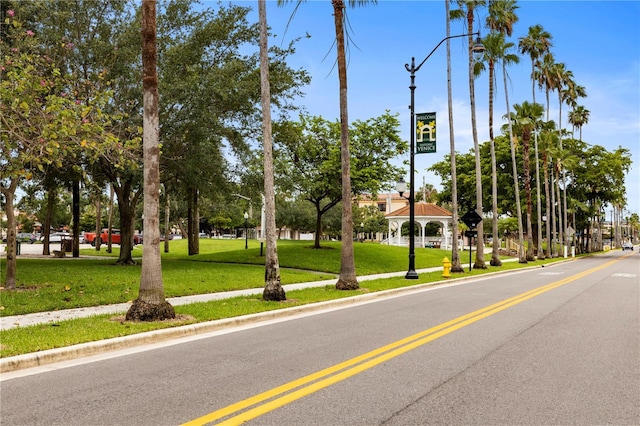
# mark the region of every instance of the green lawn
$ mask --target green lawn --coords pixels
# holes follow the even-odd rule
[[[112,314],[46,324],[0,331],[0,357],[4,357],[168,327],[225,318],[351,296],[367,292],[396,288],[442,280],[440,272],[420,274],[419,280],[406,280],[401,277],[361,282],[361,289],[352,291],[337,291],[333,285],[287,292],[287,302],[264,302],[258,295],[179,306],[175,310],[181,317],[179,321],[148,323],[128,323],[119,318],[114,320]],[[18,291],[0,291],[0,312],[2,316],[126,302],[136,299],[140,276],[140,266],[116,266],[117,246],[114,253],[99,253],[105,259],[81,258],[96,254],[95,250],[83,250],[80,259],[35,259],[19,258],[17,265]],[[249,250],[244,250],[244,241],[201,239],[200,255],[187,256],[185,240],[171,241],[171,253],[162,253],[163,280],[166,296],[170,297],[264,287],[264,257],[260,256],[259,242],[251,241]],[[283,284],[330,279],[334,279],[339,272],[340,256],[340,244],[335,242],[323,242],[323,249],[313,249],[309,241],[278,241],[278,252]],[[382,245],[374,243],[355,243],[354,251],[358,276],[388,272],[405,271],[408,264],[408,248]],[[418,248],[416,252],[416,268],[420,269],[442,265],[443,257],[451,257],[448,251]],[[490,267],[486,258],[488,269],[468,272],[454,276],[467,276],[524,267],[515,261],[498,268]],[[460,253],[463,266],[468,262],[468,253]],[[530,262],[528,266],[556,261],[561,259],[547,260],[538,262]],[[4,272],[6,260],[2,258],[1,265]]]
[[[137,258],[138,266],[115,266],[118,247],[114,246],[114,253],[108,254],[103,250],[99,253],[105,259],[81,258],[96,255],[96,251],[91,249],[82,250],[80,259],[39,259],[19,258],[17,262],[17,291],[1,291],[0,296],[1,316],[128,302],[136,298],[139,284],[141,257]],[[172,297],[264,287],[264,256],[260,256],[260,247],[258,241],[252,241],[249,249],[244,250],[244,241],[234,240],[201,239],[200,255],[188,256],[186,240],[171,241],[171,253],[162,253],[163,280],[166,297]],[[282,284],[286,284],[331,279],[339,273],[340,257],[340,244],[335,242],[325,242],[322,249],[313,249],[309,241],[278,241],[278,250]],[[354,250],[358,276],[403,270],[408,263],[408,253],[406,248],[367,243],[357,243]],[[441,265],[442,258],[450,253],[432,249],[417,249],[416,268],[423,268]],[[3,281],[6,260],[1,259]],[[134,255],[141,256],[141,248],[135,248]]]

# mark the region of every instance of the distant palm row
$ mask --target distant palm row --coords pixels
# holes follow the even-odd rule
[[[621,214],[625,205],[624,178],[631,164],[628,150],[621,148],[612,153],[600,146],[592,146],[582,141],[582,127],[588,123],[589,111],[578,104],[579,98],[586,96],[586,89],[575,82],[572,72],[562,63],[556,61],[551,51],[553,37],[540,25],[531,26],[527,35],[519,38],[517,48],[521,54],[529,56],[531,61],[532,100],[510,106],[507,87],[508,65],[520,62],[515,43],[510,41],[514,25],[518,20],[517,12],[518,6],[515,0],[460,0],[453,2],[459,7],[448,13],[449,18],[465,20],[468,34],[473,33],[475,13],[481,8],[489,9],[485,24],[490,33],[482,40],[484,51],[480,58],[472,56],[472,43],[469,35],[469,79],[474,145],[474,154],[456,156],[453,144],[448,161],[436,164],[430,169],[442,176],[446,190],[441,196],[452,203],[456,220],[458,203],[490,216],[492,221],[491,232],[495,241],[498,236],[498,217],[508,215],[517,219],[520,263],[557,256],[564,246],[575,245],[578,251],[602,250],[602,235],[591,230],[599,224],[604,206],[610,203]],[[488,71],[489,93],[489,147],[478,144],[475,114],[474,80],[484,71]],[[503,136],[494,137],[493,118],[496,74],[499,70],[503,78],[508,124],[502,127]],[[569,132],[562,127],[562,105],[569,105],[569,123],[579,131],[579,139],[574,139],[574,131]],[[557,123],[549,117],[550,97],[555,91],[560,111]],[[475,268],[485,268],[484,257],[479,237]],[[536,102],[536,85],[546,93],[546,119],[544,106]],[[490,265],[499,265],[499,244],[494,244]],[[475,192],[467,184],[460,193],[456,183],[460,182],[475,182]],[[521,204],[521,189],[527,202],[523,215]],[[471,156],[475,157],[475,179],[472,175]],[[482,208],[485,201],[491,201],[491,209]],[[491,191],[483,191],[483,183],[491,185]],[[507,172],[512,175],[511,184],[505,177]],[[510,160],[505,154],[505,148],[510,149]],[[635,227],[637,233],[638,218],[634,217]],[[462,169],[457,166],[461,159]]]

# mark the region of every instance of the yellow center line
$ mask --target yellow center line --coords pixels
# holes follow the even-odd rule
[[[561,286],[581,278],[606,267],[618,261],[614,260],[602,265],[538,288],[531,290],[478,310],[461,316],[410,336],[348,360],[282,385],[185,423],[184,426],[204,425],[291,391],[300,388],[233,417],[219,424],[222,425],[237,425],[262,415],[310,394],[346,379],[407,352],[499,312]]]

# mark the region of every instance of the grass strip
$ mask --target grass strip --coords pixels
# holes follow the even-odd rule
[[[125,322],[123,315],[108,314],[12,329],[0,331],[0,357],[5,357],[29,353],[94,341],[123,336],[166,328],[227,318],[280,309],[353,296],[369,292],[375,292],[427,283],[443,282],[441,271],[427,273],[422,273],[418,280],[407,280],[401,277],[362,281],[358,290],[348,291],[339,291],[333,286],[318,287],[287,292],[287,302],[267,302],[256,296],[249,296],[183,305],[174,307],[181,320],[147,323],[139,323]],[[492,272],[505,271],[555,262],[563,259],[557,258],[523,264],[515,262],[504,263],[501,267],[489,267],[484,270],[475,270],[461,274],[453,274],[453,278],[482,275]]]

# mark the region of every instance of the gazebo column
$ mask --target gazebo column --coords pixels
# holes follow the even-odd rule
[[[448,247],[448,224],[445,220],[445,222],[443,222],[443,230],[444,242],[444,246],[445,248]]]

